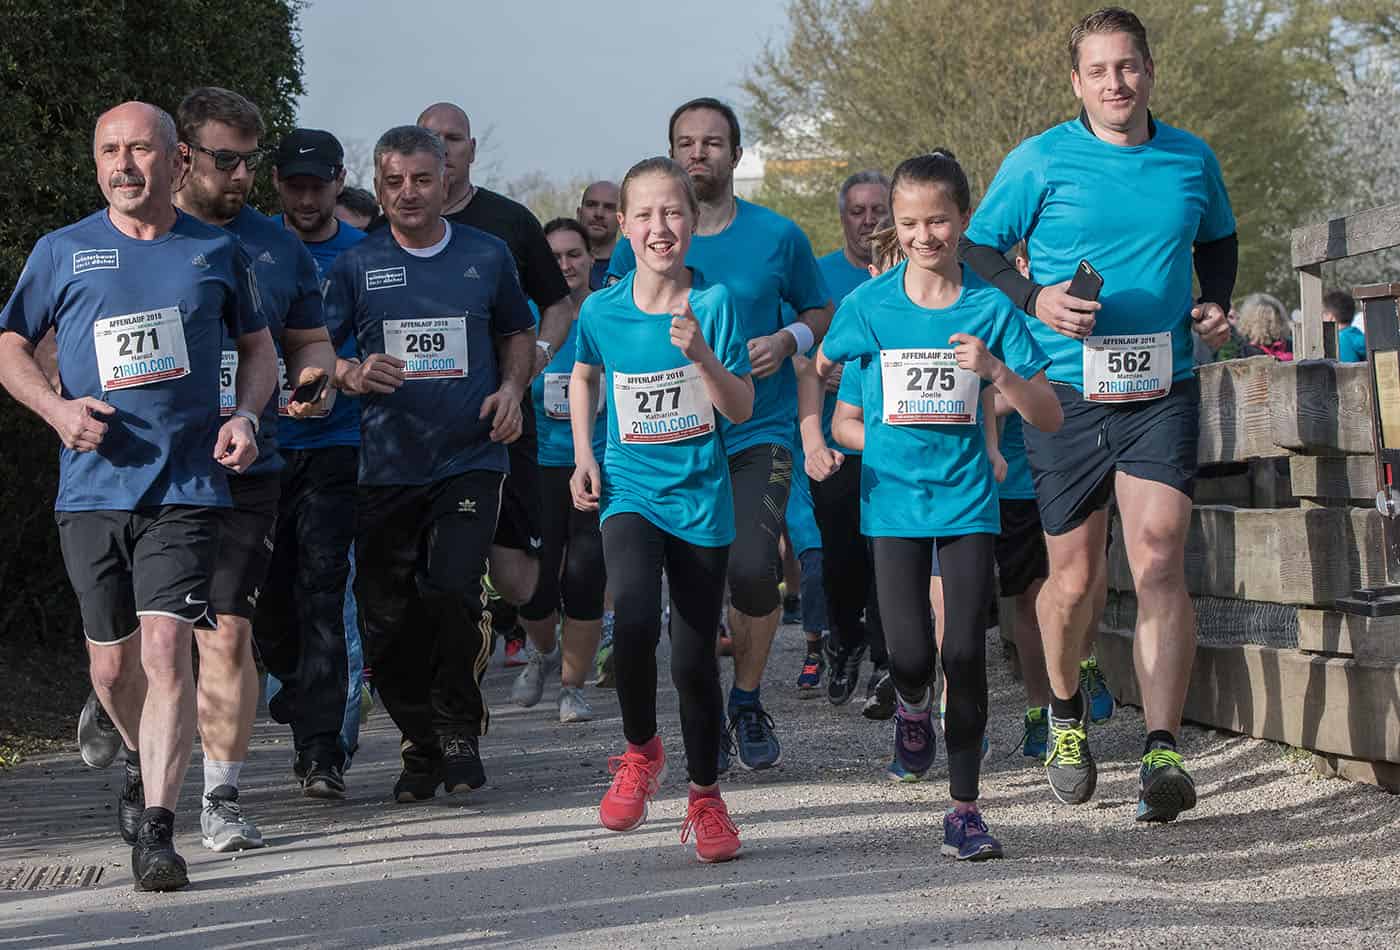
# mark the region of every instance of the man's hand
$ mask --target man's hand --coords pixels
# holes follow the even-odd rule
[[[1071,282],[1067,280],[1058,284],[1043,287],[1035,298],[1035,317],[1058,333],[1074,339],[1082,339],[1090,335],[1095,325],[1095,314],[1102,307],[1098,301],[1090,301],[1068,295],[1067,290]]]
[[[402,386],[404,381],[403,369],[405,365],[404,361],[383,353],[376,353],[370,355],[344,376],[350,392],[357,395],[374,394],[390,394]]]
[[[521,394],[513,386],[503,384],[498,390],[483,401],[479,416],[482,420],[491,417],[493,423],[489,438],[494,442],[510,444],[518,439],[523,430],[523,421],[521,409]]]
[[[309,402],[290,401],[287,408],[288,415],[295,419],[305,419],[326,413],[326,401],[332,389],[328,384],[323,390],[319,399]],[[298,380],[294,386],[294,390],[326,376],[325,370],[319,367],[306,367],[301,370]]]
[[[981,378],[994,382],[1004,368],[1002,361],[992,355],[980,338],[965,333],[956,333],[949,337],[949,344],[955,344],[954,354],[959,367],[977,374]]]
[[[813,480],[821,482],[834,475],[840,468],[846,457],[840,452],[824,446],[816,451],[805,453],[805,467],[807,475]]]
[[[990,461],[992,465],[994,477],[996,482],[1000,483],[1004,482],[1008,473],[1008,464],[999,450],[988,448],[987,453]],[[987,424],[995,424],[993,421]]]
[[[1228,341],[1230,333],[1229,323],[1223,310],[1218,304],[1206,302],[1195,306],[1191,311],[1191,317],[1196,331],[1207,345],[1214,349],[1218,349]]]
[[[824,390],[829,393],[838,393],[844,369],[844,363],[833,363],[830,371],[823,379]]]
[[[712,351],[704,336],[698,320],[695,316],[688,300],[672,310],[672,319],[670,327],[670,340],[688,360],[694,363],[704,362],[707,357],[712,355]]]
[[[64,446],[78,452],[91,452],[99,447],[109,427],[100,417],[112,416],[116,412],[116,408],[92,396],[68,400],[61,400],[48,418],[49,425],[56,431]]]
[[[248,469],[258,457],[256,438],[251,422],[244,416],[232,416],[219,429],[213,456],[220,464],[236,473],[242,473]]]
[[[775,374],[781,367],[782,363],[796,352],[796,341],[792,334],[781,331],[748,341],[748,351],[753,377],[764,378]]]
[[[595,459],[591,459],[577,466],[570,480],[570,488],[574,507],[581,511],[596,511],[599,507],[599,496],[601,484],[600,469]]]

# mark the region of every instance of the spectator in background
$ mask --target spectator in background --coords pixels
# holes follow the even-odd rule
[[[1337,339],[1338,359],[1343,362],[1364,362],[1367,358],[1364,331],[1353,324],[1357,309],[1355,299],[1349,294],[1343,291],[1331,291],[1323,296],[1323,318],[1325,322],[1334,322],[1338,328]]]
[[[1291,346],[1291,327],[1286,310],[1278,299],[1266,293],[1256,293],[1248,295],[1238,308],[1237,330],[1247,343],[1243,355],[1269,355],[1281,361],[1291,361],[1293,357]]]
[[[334,215],[342,222],[362,231],[366,229],[371,221],[379,214],[379,207],[373,194],[363,188],[346,186],[338,195]]]

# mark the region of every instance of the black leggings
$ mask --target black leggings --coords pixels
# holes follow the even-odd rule
[[[823,559],[823,586],[826,599],[829,625],[835,639],[845,650],[857,650],[863,642],[869,644],[872,661],[881,664],[885,656],[884,641],[875,604],[873,562],[868,542],[860,530],[860,499],[861,455],[847,455],[840,469],[823,482],[811,481],[815,519],[822,539]],[[867,613],[862,623],[862,611]]]
[[[569,483],[573,467],[540,467],[538,471],[541,496],[542,545],[539,580],[531,600],[519,608],[521,617],[533,621],[544,620],[562,605],[564,616],[579,621],[595,621],[602,617],[606,576],[598,512],[581,512],[573,506]]]
[[[942,569],[945,622],[942,662],[947,691],[947,707],[944,719],[952,798],[959,801],[976,801],[988,702],[985,646],[987,605],[992,594],[995,534],[980,533],[936,539],[873,538],[872,542],[878,585],[878,597],[888,645],[891,675],[901,699],[910,704],[921,702],[933,685],[937,652],[929,596],[930,576],[934,546]]]
[[[671,580],[671,677],[679,696],[679,709],[690,781],[702,787],[716,783],[723,706],[715,644],[722,607],[729,548],[696,546],[670,535],[640,515],[631,512],[613,515],[602,523],[602,537],[614,599],[613,655],[625,736],[632,745],[644,745],[656,735],[657,649],[660,636],[662,570]]]

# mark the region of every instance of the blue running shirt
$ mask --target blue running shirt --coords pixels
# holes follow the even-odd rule
[[[431,258],[418,258],[397,245],[388,226],[341,254],[332,267],[325,299],[329,325],[338,328],[332,344],[341,347],[344,334],[354,333],[360,358],[387,351],[407,360],[409,377],[397,391],[386,395],[370,394],[361,399],[360,485],[428,485],[471,470],[508,471],[507,445],[490,441],[491,420],[479,418],[482,402],[499,388],[500,377],[495,348],[496,338],[529,330],[534,323],[508,248],[501,240],[474,228],[450,223],[451,235],[447,246]]]
[[[1023,432],[1024,421],[1020,415],[1013,412],[1005,417],[999,441],[999,449],[1007,464],[1007,476],[998,486],[999,498],[1007,500],[1035,500],[1036,496],[1026,454]]]
[[[283,355],[282,340],[284,329],[307,330],[325,326],[320,284],[314,260],[300,240],[279,222],[246,205],[225,227],[240,239],[251,261],[261,303],[280,359]],[[290,398],[290,389],[279,362],[278,389],[261,415],[258,436],[259,455],[256,461],[241,477],[268,475],[281,471],[283,464],[278,448],[279,401]],[[225,361],[237,353],[233,339],[227,336],[224,343]],[[221,398],[221,408],[231,415],[234,407]],[[231,379],[233,363],[228,363],[229,368],[222,371],[226,379]]]
[[[871,278],[867,268],[851,266],[843,248],[819,258],[817,262],[825,284],[832,297],[833,304],[838,308],[850,292]],[[831,436],[831,424],[838,393],[827,391],[823,386],[823,402],[821,422],[823,434],[829,447],[847,454],[859,454],[838,445]]]
[[[576,319],[571,325],[565,340],[548,365],[531,383],[531,394],[537,426],[538,464],[545,467],[573,467],[575,463],[571,425],[568,409],[568,380],[575,364],[578,332],[578,323]],[[606,400],[602,400],[600,413],[594,427],[593,448],[595,457],[601,465],[605,452],[607,437]]]
[[[226,471],[212,456],[221,421],[218,409],[221,349],[225,332],[238,337],[265,328],[246,252],[229,233],[179,212],[172,230],[151,241],[132,239],[112,225],[105,209],[39,239],[0,318],[0,329],[19,333],[34,344],[54,327],[64,398],[94,397],[110,404],[118,411],[104,420],[110,427],[97,451],[81,453],[61,448],[59,487],[55,507],[57,511],[130,510],[160,505],[229,506]]]
[[[1349,325],[1339,331],[1338,336],[1338,356],[1340,362],[1363,362],[1367,360],[1365,336],[1364,332],[1354,325]]]
[[[1077,118],[1024,141],[1007,156],[971,221],[966,239],[1006,252],[1021,239],[1027,240],[1032,280],[1047,286],[1072,278],[1082,258],[1095,267],[1104,279],[1094,334],[1104,336],[1172,332],[1173,382],[1191,377],[1193,369],[1190,317],[1193,301],[1193,243],[1218,240],[1236,232],[1235,221],[1216,157],[1201,139],[1154,119],[1155,134],[1141,146],[1118,146],[1099,139]],[[1083,342],[1059,334],[1036,318],[1028,318],[1031,333],[1052,360],[1048,378],[1083,390]]]
[[[842,362],[858,361],[843,373],[840,401],[859,388],[866,430],[861,482],[862,533],[869,537],[926,538],[1000,532],[998,490],[985,449],[977,399],[985,383],[971,374],[966,391],[960,384],[944,398],[919,397],[920,392],[939,392],[945,374],[951,384],[954,375],[923,355],[929,350],[951,350],[950,335],[961,332],[980,338],[1011,370],[1028,379],[1046,368],[1050,361],[1028,333],[1023,320],[1008,298],[964,267],[961,294],[951,307],[929,310],[912,303],[904,289],[907,261],[860,287],[847,297],[822,346],[827,359]],[[914,417],[908,424],[893,424],[886,414],[885,377],[910,383],[910,394],[891,391],[889,405]],[[916,418],[924,414],[970,417],[971,423],[923,422]],[[890,365],[882,368],[882,351]]]
[[[709,280],[724,285],[730,292],[746,341],[775,333],[802,312],[827,305],[830,299],[806,236],[792,221],[760,206],[736,198],[736,216],[729,226],[717,235],[694,236],[685,263],[705,273]],[[753,417],[738,427],[721,418],[720,427],[727,453],[732,455],[756,444],[776,444],[793,448],[796,413],[796,379],[790,359],[773,376],[755,380],[755,403]],[[610,258],[609,276],[622,278],[635,268],[635,254],[629,242],[621,240]],[[783,303],[792,309],[785,313]]]
[[[282,447],[290,450],[313,449],[337,446],[359,446],[360,435],[359,399],[341,391],[336,396],[336,401],[329,415],[321,419],[299,420],[288,417],[281,419],[279,441]],[[364,240],[365,233],[340,221],[337,232],[330,239],[320,242],[303,242],[314,260],[319,284],[324,291],[332,265],[340,253]],[[343,358],[353,358],[356,354],[355,342],[351,333],[342,345],[337,355]],[[333,337],[337,336],[337,328],[327,326]]]
[[[630,274],[614,285],[590,295],[584,302],[578,322],[577,363],[604,367],[604,389],[607,400],[607,448],[600,466],[604,478],[599,500],[602,519],[624,512],[638,513],[662,530],[697,546],[716,547],[731,544],[735,533],[731,486],[724,443],[716,424],[724,417],[710,405],[693,366],[670,340],[671,314],[645,314],[633,302],[634,276]],[[741,377],[751,373],[746,337],[727,287],[710,283],[694,267],[690,305],[712,350],[726,369]],[[652,422],[659,401],[663,414],[669,398],[673,407],[682,403],[677,391],[683,387],[701,386],[700,396],[708,409],[676,420],[699,434],[676,441],[643,441],[666,438],[669,425]],[[668,379],[658,378],[654,389],[648,388],[646,376],[664,377],[669,371],[689,371],[687,381],[673,387]],[[620,413],[618,395],[627,403]]]

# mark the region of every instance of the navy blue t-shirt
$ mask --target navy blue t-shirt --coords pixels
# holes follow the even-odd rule
[[[326,417],[302,420],[286,417],[281,420],[279,439],[281,447],[290,450],[314,449],[341,446],[359,446],[360,437],[359,398],[340,392],[331,411]],[[364,240],[365,232],[338,221],[338,229],[330,239],[318,242],[303,242],[315,262],[319,285],[324,290],[333,263],[342,252]],[[342,358],[352,358],[357,354],[353,334],[349,334],[336,354]],[[328,326],[333,337],[337,328]]]
[[[11,297],[0,313],[0,329],[20,333],[33,344],[55,327],[59,368],[64,398],[94,397],[118,410],[103,420],[110,426],[98,450],[83,453],[61,448],[59,486],[56,511],[129,510],[162,505],[229,506],[226,470],[212,457],[220,421],[218,406],[221,350],[225,333],[238,337],[265,328],[246,252],[231,234],[179,212],[172,230],[153,240],[135,240],[113,226],[105,209],[37,241]]]
[[[501,240],[474,228],[448,223],[451,233],[449,244],[431,258],[418,258],[397,245],[388,226],[371,233],[364,241],[341,254],[332,268],[324,302],[337,347],[353,331],[361,359],[375,353],[389,353],[406,360],[405,383],[389,395],[370,394],[362,398],[360,484],[373,486],[430,484],[471,470],[509,471],[506,445],[490,441],[491,419],[479,419],[482,402],[500,387],[494,338],[529,330],[534,323],[509,250]]]
[[[322,300],[315,262],[301,241],[283,227],[279,219],[273,219],[246,205],[225,227],[240,239],[251,261],[261,304],[276,346],[279,360],[278,387],[261,414],[258,436],[259,456],[243,476],[271,475],[280,471],[284,465],[278,449],[278,406],[290,397],[290,389],[281,363],[283,330],[309,330],[325,326]],[[233,338],[225,338],[224,351],[235,351]],[[232,408],[221,398],[221,407],[232,413]]]

